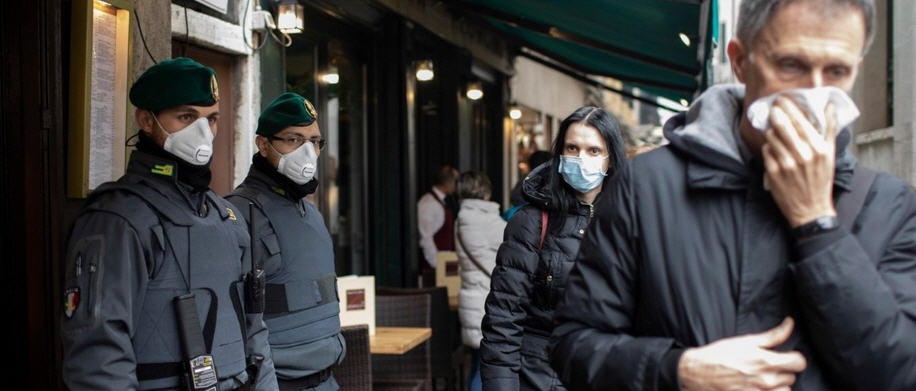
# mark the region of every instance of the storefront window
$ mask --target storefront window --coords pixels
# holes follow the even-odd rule
[[[514,141],[513,146],[515,150],[516,181],[524,179],[533,167],[528,167],[528,159],[531,154],[537,151],[550,151],[552,146],[554,131],[553,117],[542,113],[526,106],[518,106],[523,114],[519,119],[515,120],[514,129]]]

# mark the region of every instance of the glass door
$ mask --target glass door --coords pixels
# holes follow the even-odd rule
[[[342,40],[318,36],[311,40],[299,39],[286,52],[287,89],[301,94],[314,103],[319,110],[319,126],[327,144],[319,159],[318,179],[320,183],[318,190],[309,200],[317,205],[323,216],[335,246],[337,275],[368,273],[367,244],[367,168],[365,164],[367,127],[366,112],[366,61],[359,56],[360,51]]]

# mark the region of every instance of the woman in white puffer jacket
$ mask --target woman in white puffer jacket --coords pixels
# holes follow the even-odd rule
[[[482,337],[481,324],[484,314],[485,302],[490,289],[490,276],[496,265],[496,253],[502,241],[506,222],[500,217],[499,204],[489,201],[492,191],[491,184],[485,173],[471,171],[461,174],[458,179],[456,192],[460,201],[460,209],[455,226],[455,243],[460,265],[461,287],[459,293],[458,310],[461,326],[462,342],[472,350],[472,366],[469,378],[469,390],[474,391],[481,389],[478,351]]]

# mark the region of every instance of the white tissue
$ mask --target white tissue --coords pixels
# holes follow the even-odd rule
[[[780,96],[785,96],[791,99],[807,115],[808,119],[819,133],[823,135],[826,129],[826,119],[825,110],[828,102],[832,102],[835,108],[837,129],[843,129],[854,121],[861,114],[850,97],[842,90],[836,87],[829,86],[806,89],[798,89],[782,91],[756,100],[749,106],[747,115],[752,126],[760,131],[764,131],[770,128],[769,119],[771,109],[776,98]]]

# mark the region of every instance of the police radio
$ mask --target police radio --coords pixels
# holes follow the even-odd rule
[[[251,269],[245,279],[245,287],[246,313],[253,314],[263,313],[265,308],[265,298],[266,276],[262,266],[259,262],[261,254],[261,245],[257,243],[258,237],[256,229],[258,225],[256,220],[259,216],[253,203],[249,203],[249,226],[251,257]]]
[[[193,292],[174,298],[174,303],[183,355],[181,381],[183,390],[194,391],[217,391],[218,378],[213,357],[207,351],[198,316],[196,300]]]

